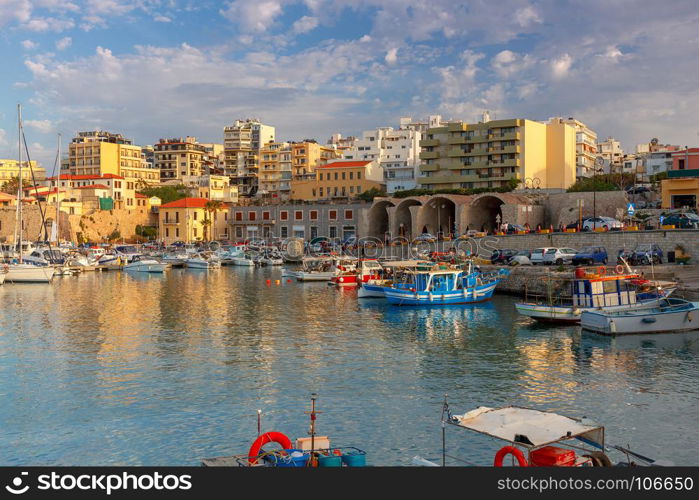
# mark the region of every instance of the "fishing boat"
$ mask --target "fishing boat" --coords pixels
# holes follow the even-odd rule
[[[370,281],[379,279],[382,266],[377,259],[361,259],[357,260],[340,261],[337,266],[339,271],[331,280],[336,286],[351,287],[356,287],[361,283],[365,283]]]
[[[406,270],[413,269],[417,270],[421,269],[426,270],[432,267],[433,263],[429,261],[411,260],[413,261],[388,261],[380,263],[381,269],[376,270],[377,276],[360,283],[357,293],[357,298],[385,298],[385,290],[391,287],[394,282],[400,282],[403,274]]]
[[[314,281],[330,281],[338,272],[335,258],[329,257],[305,257],[302,262],[302,269],[296,272],[296,279],[303,282]]]
[[[442,449],[441,466],[447,466],[447,457],[468,465],[483,465],[484,461],[498,467],[505,465],[505,458],[511,456],[512,463],[516,462],[519,466],[558,467],[599,467],[643,465],[671,465],[670,463],[652,459],[618,445],[605,444],[605,428],[586,417],[578,419],[551,412],[515,406],[509,406],[498,408],[480,407],[460,415],[452,415],[446,397],[442,412]],[[469,430],[506,443],[491,457],[468,460],[448,455],[446,447],[446,431],[448,427]],[[417,465],[438,466],[438,463],[418,456],[413,458],[413,463]],[[614,450],[619,451],[616,464],[609,455]]]
[[[186,267],[193,269],[215,269],[221,267],[221,263],[219,259],[211,252],[200,252],[189,257],[186,261]]]
[[[699,302],[691,302],[677,298],[663,298],[658,302],[650,304],[639,304],[634,309],[614,310],[585,310],[581,315],[581,325],[583,329],[607,335],[643,334],[654,333],[667,333],[699,330]]]
[[[293,441],[284,433],[277,431],[262,432],[262,410],[257,411],[257,436],[253,441],[247,453],[230,456],[211,458],[202,460],[202,466],[279,467],[366,467],[366,453],[362,450],[355,447],[341,447],[331,446],[330,437],[318,435],[316,430],[318,413],[316,407],[317,395],[311,394],[311,410],[304,413],[309,414],[310,424],[309,437],[300,437]],[[264,447],[271,443],[277,444],[277,448],[265,450]]]
[[[123,270],[137,272],[160,273],[164,273],[168,265],[168,264],[160,262],[152,258],[140,255],[142,256],[134,256],[131,261],[123,266]]]
[[[603,267],[592,273],[578,270],[575,277],[570,283],[570,292],[572,300],[565,303],[555,303],[561,299],[560,290],[551,290],[547,301],[532,302],[527,300],[515,304],[516,311],[520,314],[542,322],[563,323],[579,323],[582,312],[599,310],[618,311],[632,310],[639,304],[652,305],[657,304],[674,291],[674,287],[657,284],[653,285],[649,280],[643,280],[637,273],[628,273],[612,275],[607,275]]]
[[[445,265],[436,265],[430,270],[412,270],[407,272],[405,281],[394,284],[384,291],[387,300],[393,305],[442,305],[475,303],[490,300],[499,281],[510,274],[505,268],[496,272],[482,273],[477,270],[473,270],[469,263],[469,269],[465,270],[449,267]]]

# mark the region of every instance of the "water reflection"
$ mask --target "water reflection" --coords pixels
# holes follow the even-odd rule
[[[0,290],[5,312],[0,318],[0,391],[4,403],[0,410],[0,464],[195,464],[200,457],[247,449],[256,431],[255,411],[263,408],[265,424],[295,436],[306,434],[305,400],[311,391],[320,392],[323,412],[318,427],[337,443],[365,446],[375,464],[408,464],[413,454],[439,454],[439,411],[443,394],[448,393],[456,409],[465,410],[478,405],[518,404],[592,417],[608,426],[608,433],[649,452],[658,451],[678,463],[695,463],[689,451],[699,445],[693,415],[698,396],[697,335],[686,334],[612,339],[582,332],[576,327],[541,327],[515,315],[512,298],[498,296],[491,302],[478,305],[425,308],[394,307],[379,300],[357,300],[355,290],[337,290],[324,284],[287,282],[277,269],[233,268],[198,272],[176,268],[160,276],[137,273],[88,274],[60,279],[53,285],[3,285]],[[465,435],[459,443],[469,455],[479,454],[486,445]]]

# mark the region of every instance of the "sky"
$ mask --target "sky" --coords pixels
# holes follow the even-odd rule
[[[601,139],[614,135],[627,151],[656,137],[663,143],[699,146],[699,6],[696,0],[469,0],[226,0],[0,0],[0,157],[17,157],[16,105],[21,102],[31,156],[50,170],[54,162],[57,132],[63,133],[64,146],[77,131],[101,129],[122,133],[140,145],[152,144],[162,137],[196,136],[203,142],[222,142],[223,126],[250,116],[277,127],[277,140],[316,139],[324,143],[333,132],[351,136],[378,126],[397,126],[400,116],[424,117],[433,114],[474,123],[485,109],[498,119],[518,117],[544,121],[553,116],[574,117],[591,126]]]

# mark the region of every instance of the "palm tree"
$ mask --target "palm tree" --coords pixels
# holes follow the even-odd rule
[[[208,229],[212,222],[212,218],[211,214],[214,214],[215,212],[223,207],[223,202],[216,200],[209,200],[205,206],[205,210],[204,219],[202,223],[204,227],[204,240],[207,241],[209,240],[209,233]]]

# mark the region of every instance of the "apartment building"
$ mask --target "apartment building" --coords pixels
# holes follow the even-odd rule
[[[208,158],[205,147],[197,142],[195,137],[188,136],[184,138],[178,138],[160,139],[158,143],[154,145],[155,168],[159,171],[161,182],[169,181],[174,179],[179,180],[187,176],[199,176],[204,175],[206,169],[205,162]]]
[[[275,141],[275,127],[263,124],[256,117],[244,120],[236,120],[234,124],[224,127],[223,158],[223,173],[231,178],[234,184],[238,186],[240,195],[253,196],[258,192],[259,160],[260,150],[264,145]]]
[[[622,167],[622,161],[624,156],[624,152],[619,141],[609,136],[605,141],[598,142],[597,149],[597,155],[603,164],[605,173],[617,173],[621,171]]]
[[[305,141],[292,143],[291,148],[291,155],[294,180],[307,180],[315,178],[315,168],[325,165],[330,161],[342,158],[343,154],[337,148],[330,146],[323,146],[314,141],[307,140]]]
[[[37,162],[33,161],[30,162],[22,161],[22,178],[23,184],[32,183],[32,171],[35,181],[43,181],[46,177],[46,172],[44,168],[38,166]],[[10,180],[19,176],[19,164],[18,160],[6,159],[0,159],[0,187]]]
[[[539,188],[554,191],[566,190],[576,180],[576,135],[573,126],[561,122],[545,123],[522,119],[485,121],[473,124],[453,122],[444,126],[428,129],[421,143],[419,186],[426,189],[465,188],[470,189],[483,188],[487,189],[505,187],[514,179],[519,180],[523,187]]]
[[[159,205],[158,213],[159,238],[167,245],[181,240],[186,243],[198,241],[208,241],[220,239],[228,239],[228,220],[229,206],[225,204],[214,206],[208,198],[190,197]]]
[[[597,154],[597,133],[582,122],[572,117],[564,118],[559,117],[549,118],[549,123],[553,123],[558,122],[570,125],[575,129],[576,139],[576,178],[589,177],[595,175]]]
[[[309,201],[340,199],[354,199],[360,194],[370,189],[384,189],[383,173],[377,160],[363,160],[361,161],[337,161],[315,168],[315,178],[306,180],[296,180],[292,181],[291,199]]]

